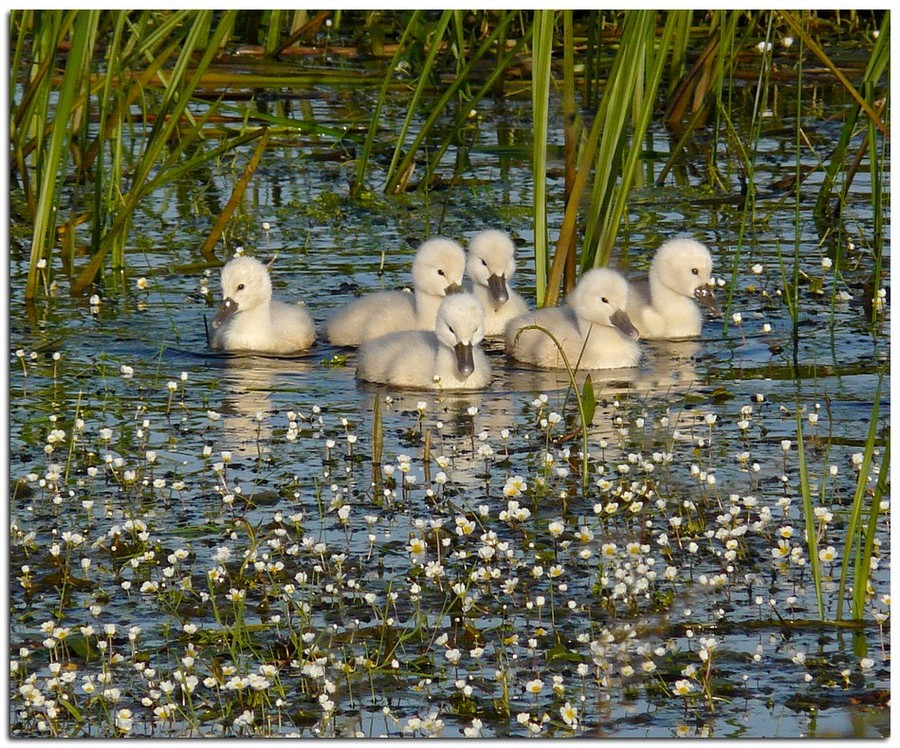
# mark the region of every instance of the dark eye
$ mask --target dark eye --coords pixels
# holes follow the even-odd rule
[[[438,269],[437,271],[440,276],[445,276],[445,273],[443,269]]]
[[[237,286],[237,290],[240,291],[244,289],[245,287],[246,286],[242,283]]]
[[[695,267],[696,268],[692,268],[691,272],[695,275],[699,275],[699,269]]]
[[[481,261],[483,265],[483,266],[487,267],[487,264],[485,260],[483,258]]]
[[[452,327],[448,323],[447,327],[449,331],[450,331],[452,335],[455,335],[455,332]]]
[[[607,297],[601,297],[601,301],[604,303],[608,304],[609,302]]]

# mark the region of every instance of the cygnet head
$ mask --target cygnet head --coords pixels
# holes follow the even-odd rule
[[[218,312],[212,322],[212,329],[217,329],[239,311],[246,311],[269,301],[272,295],[272,287],[267,267],[257,259],[246,256],[240,256],[231,260],[222,268],[221,277],[223,300]]]
[[[592,323],[614,327],[628,337],[634,339],[639,338],[639,333],[625,311],[629,292],[627,282],[621,274],[611,269],[601,268],[591,270],[584,274],[576,287],[567,297],[567,302],[575,311],[579,317]]]
[[[677,238],[665,242],[657,251],[650,268],[651,282],[660,283],[671,290],[681,295],[696,298],[704,308],[716,313],[720,311],[711,286],[712,258],[708,249],[701,243],[689,238]]]
[[[454,351],[457,369],[461,377],[466,378],[472,374],[475,368],[473,354],[474,348],[484,339],[484,329],[483,308],[473,295],[466,293],[457,293],[449,296],[442,301],[437,313],[435,333],[442,344]]]
[[[424,242],[417,251],[412,268],[413,281],[415,289],[433,296],[444,296],[461,291],[461,284],[465,267],[465,253],[458,243],[449,239],[438,237]]]
[[[466,271],[473,282],[488,288],[494,301],[499,304],[505,304],[509,299],[507,281],[515,273],[515,247],[508,234],[500,230],[490,229],[479,233],[471,239],[468,248]]]

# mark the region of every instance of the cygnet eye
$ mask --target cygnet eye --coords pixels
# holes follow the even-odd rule
[[[604,296],[605,297],[601,297],[601,301],[604,303],[608,304],[609,303],[608,298]]]
[[[692,268],[691,272],[695,275],[699,275],[699,269],[695,267],[696,268]]]
[[[443,269],[439,268],[438,269],[437,271],[440,276],[445,276],[445,272]]]
[[[455,336],[455,332],[452,327],[448,324],[447,323],[447,327],[451,334]]]
[[[487,267],[487,262],[482,257],[481,261],[484,267]]]
[[[244,290],[245,286],[246,285],[242,283],[237,286],[237,290],[239,291]]]

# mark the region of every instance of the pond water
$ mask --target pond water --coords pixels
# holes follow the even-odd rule
[[[697,142],[662,187],[652,186],[674,141],[659,127],[647,143],[646,186],[637,190],[613,262],[629,272],[644,272],[661,240],[684,232],[711,248],[728,321],[708,320],[698,341],[645,344],[641,369],[592,377],[598,405],[587,433],[588,475],[581,483],[583,441],[565,374],[534,371],[506,359],[497,341],[486,345],[495,372],[489,390],[460,395],[392,390],[355,381],[355,352],[318,343],[307,355],[288,359],[210,354],[203,325],[218,304],[218,270],[198,266],[198,250],[243,164],[225,163],[155,196],[140,209],[121,295],[100,291],[98,305],[58,292],[28,308],[21,297],[28,258],[14,225],[11,256],[10,397],[11,724],[14,735],[112,735],[125,724],[134,735],[461,735],[480,726],[482,736],[567,735],[622,737],[875,737],[889,734],[889,490],[877,514],[871,590],[861,624],[820,624],[806,542],[797,436],[799,410],[821,549],[837,549],[820,563],[826,617],[833,620],[849,516],[876,397],[880,407],[867,491],[871,501],[889,427],[889,320],[886,300],[873,324],[861,299],[874,266],[870,185],[865,165],[849,192],[843,220],[825,238],[812,216],[820,171],[802,185],[798,208],[792,195],[758,199],[747,227],[736,202],[712,200],[704,184],[709,143]],[[478,105],[459,185],[444,191],[384,198],[377,165],[363,199],[347,197],[353,163],[315,158],[333,143],[274,137],[218,258],[236,249],[274,261],[275,296],[305,302],[318,325],[357,292],[405,286],[416,245],[438,232],[463,243],[483,227],[507,229],[518,244],[517,289],[533,302],[529,101],[514,97]],[[763,188],[795,170],[795,91],[781,84],[758,144],[754,181]],[[848,97],[823,81],[805,123],[823,153],[837,136]],[[320,124],[337,125],[371,106],[375,91],[321,88],[308,109]],[[792,274],[796,247],[803,274],[796,339],[785,297],[781,257]],[[562,169],[551,158],[551,238],[562,220]],[[752,89],[736,88],[737,131],[749,141]],[[721,143],[716,165],[733,195],[739,194],[738,165]]]

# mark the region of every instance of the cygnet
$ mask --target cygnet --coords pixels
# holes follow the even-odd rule
[[[211,324],[212,332],[210,347],[214,350],[237,351],[251,351],[275,354],[294,354],[308,349],[315,340],[315,329],[311,317],[303,307],[272,299],[272,285],[267,267],[257,259],[239,255],[225,264],[221,272],[223,301]]]
[[[700,336],[702,317],[697,301],[706,310],[718,314],[720,309],[711,286],[712,258],[708,249],[701,243],[689,238],[676,238],[663,243],[656,253],[650,267],[648,280],[632,285],[627,312],[644,339],[674,339]]]
[[[326,324],[325,336],[331,344],[344,346],[356,346],[367,340],[397,331],[415,329],[434,330],[437,308],[445,296],[460,291],[465,265],[465,253],[458,243],[448,239],[439,237],[424,242],[417,251],[412,268],[414,292],[394,291],[373,293],[357,299],[333,314]]]
[[[483,313],[480,303],[469,293],[461,293],[449,296],[443,300],[437,312],[436,325],[434,331],[414,330],[396,332],[367,341],[359,348],[357,376],[361,380],[417,389],[456,390],[482,389],[487,386],[491,377],[490,365],[479,345],[484,336]]]
[[[502,336],[509,320],[526,313],[529,309],[523,298],[509,286],[516,267],[514,245],[507,232],[491,229],[482,231],[473,237],[469,243],[467,255],[466,271],[468,279],[463,286],[476,297],[483,307],[485,319],[485,336]]]
[[[579,369],[605,369],[633,367],[638,365],[641,355],[636,339],[640,336],[625,311],[628,297],[628,284],[618,272],[605,268],[589,270],[568,295],[564,306],[541,309],[514,319],[507,326],[505,333],[506,352],[516,359],[543,368],[562,368],[564,363],[557,347],[548,335],[538,329],[520,330],[529,325],[537,325],[547,330],[558,340],[570,365]]]

